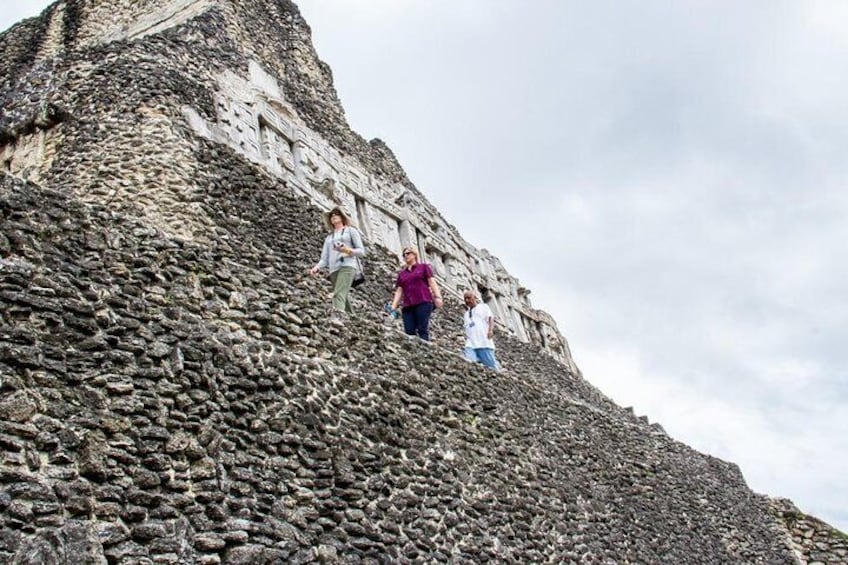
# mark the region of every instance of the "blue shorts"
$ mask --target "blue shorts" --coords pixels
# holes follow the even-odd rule
[[[465,358],[471,361],[479,362],[488,367],[494,369],[498,369],[498,365],[494,353],[494,349],[490,348],[472,348],[466,347],[464,350]]]

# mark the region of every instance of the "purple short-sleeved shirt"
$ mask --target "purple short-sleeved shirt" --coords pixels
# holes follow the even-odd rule
[[[423,303],[433,302],[433,298],[428,284],[428,280],[433,277],[433,272],[429,264],[423,263],[417,263],[410,269],[405,268],[400,271],[396,280],[396,287],[402,288],[403,306],[405,307],[414,306]]]

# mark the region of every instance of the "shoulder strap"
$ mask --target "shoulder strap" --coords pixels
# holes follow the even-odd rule
[[[347,234],[350,240],[351,246],[355,245],[354,244],[353,236],[351,235],[350,234],[349,230],[349,226],[345,226],[342,237],[346,234]],[[353,228],[354,230],[357,228]]]

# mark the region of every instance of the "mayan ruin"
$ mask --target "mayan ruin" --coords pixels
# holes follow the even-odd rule
[[[7,563],[211,564],[334,563],[798,563],[847,564],[848,538],[785,501],[752,492],[736,465],[696,451],[668,435],[662,427],[617,405],[584,379],[553,316],[534,307],[518,273],[508,273],[493,250],[474,247],[428,200],[382,140],[365,140],[349,127],[329,70],[314,50],[308,24],[290,0],[65,0],[1,33],[0,130],[0,424],[0,561]],[[368,242],[367,283],[353,291],[355,314],[344,323],[327,323],[327,282],[307,274],[325,235],[321,216],[337,205],[350,214]],[[433,269],[446,298],[429,343],[406,337],[382,315],[405,246],[416,246]],[[505,369],[494,373],[461,358],[463,290],[476,290],[498,319],[498,356]]]

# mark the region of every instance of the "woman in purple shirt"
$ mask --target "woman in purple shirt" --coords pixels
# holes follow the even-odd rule
[[[404,267],[399,273],[396,280],[396,290],[391,305],[392,310],[397,309],[402,300],[402,314],[405,333],[409,335],[418,335],[422,340],[429,341],[429,319],[434,308],[443,306],[442,298],[431,268],[429,264],[418,262],[419,256],[418,251],[413,247],[406,247],[403,251]]]

